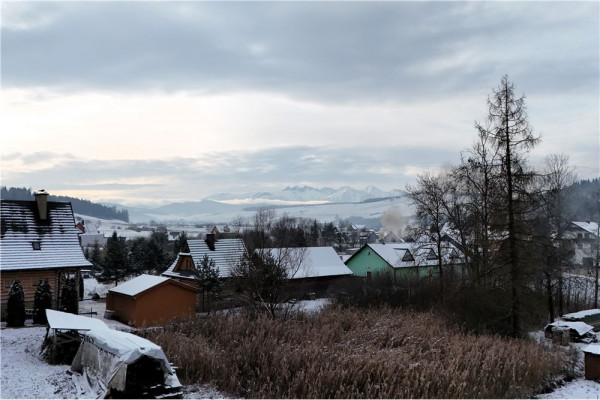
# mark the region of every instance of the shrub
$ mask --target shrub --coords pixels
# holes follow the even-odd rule
[[[52,309],[52,290],[47,280],[42,280],[38,285],[35,292],[34,297],[33,318],[33,322],[37,324],[47,324],[46,309]]]
[[[25,317],[24,291],[20,281],[17,280],[12,283],[8,296],[7,307],[7,325],[15,327],[24,325]]]
[[[567,354],[560,352],[551,352],[528,340],[505,339],[498,336],[465,334],[461,329],[447,326],[443,318],[431,312],[423,313],[390,308],[370,309],[340,308],[331,307],[312,317],[302,315],[287,321],[270,319],[264,316],[253,318],[232,314],[171,324],[162,329],[145,332],[147,337],[161,346],[171,362],[178,366],[178,376],[185,383],[210,382],[237,396],[253,398],[474,398],[529,397],[537,391],[555,375],[565,372]]]

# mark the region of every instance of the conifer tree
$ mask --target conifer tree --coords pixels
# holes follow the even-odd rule
[[[22,286],[19,280],[13,282],[8,295],[7,310],[7,325],[14,327],[23,326],[26,316],[25,312],[24,295],[24,291]]]
[[[211,260],[206,253],[202,259],[198,264],[196,268],[196,281],[198,285],[202,290],[202,311],[207,311],[210,296],[213,296],[221,290],[222,284],[219,278],[219,269],[212,258]]]
[[[37,286],[34,296],[33,318],[33,322],[37,324],[47,324],[46,309],[52,309],[52,290],[50,285],[47,280],[42,280]]]
[[[76,282],[74,278],[67,278],[64,283],[61,293],[61,301],[60,310],[69,313],[78,314],[78,294],[76,286]]]

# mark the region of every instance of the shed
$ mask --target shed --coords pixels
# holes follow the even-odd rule
[[[584,355],[585,375],[585,379],[590,380],[600,380],[600,345],[589,345],[583,348]]]
[[[135,327],[142,327],[163,324],[177,317],[189,318],[195,314],[196,296],[199,290],[195,287],[165,277],[149,275],[141,275],[110,290],[107,295],[106,303],[107,310],[113,311],[116,319]]]

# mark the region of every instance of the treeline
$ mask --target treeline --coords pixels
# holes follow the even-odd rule
[[[566,188],[567,207],[570,215],[574,221],[593,221],[597,219],[597,214],[600,212],[598,202],[598,193],[600,193],[600,178],[596,178],[589,180],[581,180],[572,184]]]
[[[50,194],[48,201],[64,201],[71,202],[74,212],[77,213],[103,219],[115,219],[129,222],[129,215],[127,210],[119,209],[115,206],[106,206],[86,200],[67,196],[57,196]],[[18,188],[1,186],[1,199],[6,200],[33,200],[34,196],[32,190],[29,188]]]

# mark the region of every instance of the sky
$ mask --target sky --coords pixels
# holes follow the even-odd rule
[[[278,191],[289,185],[375,187],[386,190],[402,189],[424,171],[434,172],[460,162],[460,154],[475,141],[475,121],[485,121],[488,97],[506,73],[520,95],[525,94],[529,122],[543,142],[530,153],[531,164],[540,166],[546,154],[565,153],[581,179],[600,177],[600,81],[600,2],[337,2],[41,2],[3,1],[1,6],[0,151],[2,185],[46,190],[50,193],[128,205],[159,205],[176,201],[194,201],[222,192]]]

